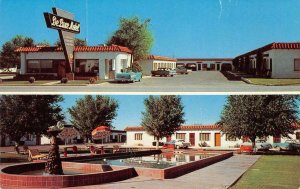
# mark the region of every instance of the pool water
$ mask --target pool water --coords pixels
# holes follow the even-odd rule
[[[153,168],[160,169],[164,169],[170,167],[179,165],[209,157],[209,155],[197,154],[179,154],[167,153],[163,153],[161,154],[157,154],[149,156],[135,157],[128,158],[122,159],[99,159],[84,161],[85,163],[98,164],[103,164],[120,166],[137,167]]]

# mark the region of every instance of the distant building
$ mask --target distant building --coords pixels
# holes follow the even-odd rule
[[[232,61],[234,65],[237,70],[261,77],[278,78],[300,78],[300,42],[293,43],[272,43],[238,56]]]
[[[240,144],[244,141],[242,139],[232,138],[228,137],[228,135],[223,133],[218,125],[182,125],[173,135],[164,137],[159,141],[164,142],[177,139],[182,139],[186,141],[186,142],[190,142],[192,146],[197,147],[201,144],[205,142],[209,147],[232,148]],[[127,131],[127,145],[133,146],[137,146],[141,145],[146,146],[153,146],[153,144],[156,140],[154,137],[146,133],[142,126],[138,126],[136,127],[126,127],[124,131]],[[274,142],[284,142],[287,138],[269,136],[265,139],[272,144]],[[298,124],[297,129],[294,133],[289,135],[292,139],[300,140],[300,126]]]
[[[231,71],[233,67],[232,66],[232,59],[230,58],[177,58],[177,66],[183,66],[193,71]]]
[[[142,71],[144,75],[151,75],[151,71],[153,70],[157,70],[159,68],[166,68],[175,69],[176,67],[176,61],[178,61],[174,58],[164,57],[163,56],[149,55],[144,60],[140,60],[139,63],[142,68]]]
[[[45,78],[50,77],[59,79],[63,77],[73,77],[73,75],[68,75],[68,73],[74,72],[74,79],[88,79],[91,77],[98,77],[101,79],[114,79],[116,74],[121,72],[122,70],[131,66],[132,54],[131,56],[132,51],[126,47],[112,45],[110,46],[76,46],[73,53],[73,64],[68,68],[65,62],[65,57],[61,47],[38,46],[36,47],[21,47],[16,50],[16,52],[20,52],[21,56],[21,65],[20,74],[24,76],[30,76],[43,77]]]

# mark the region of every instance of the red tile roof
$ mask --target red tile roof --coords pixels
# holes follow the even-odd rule
[[[271,43],[262,47],[256,49],[249,52],[243,54],[237,57],[236,58],[244,56],[248,56],[250,55],[257,54],[258,51],[263,52],[268,51],[274,49],[300,49],[300,42],[275,42]]]
[[[196,130],[218,130],[222,129],[218,126],[220,125],[183,125],[179,127],[179,130],[185,131]],[[125,131],[145,131],[143,127],[139,126],[129,126],[131,127],[127,127],[126,126]]]
[[[159,56],[153,55],[149,55],[144,59],[147,60],[155,60],[170,61],[176,61],[178,60],[174,58]]]
[[[195,61],[199,62],[206,61],[232,61],[232,58],[177,58],[177,61]]]
[[[110,46],[75,46],[74,52],[121,52],[132,53],[132,52],[129,48],[121,46],[116,45],[112,45]],[[15,52],[61,52],[64,50],[60,47],[41,46],[38,46],[34,47],[21,47],[15,50]]]

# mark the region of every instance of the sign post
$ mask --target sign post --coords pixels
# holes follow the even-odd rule
[[[71,74],[74,79],[73,70],[73,65],[74,61],[73,56],[74,46],[74,42],[75,34],[76,34],[80,33],[80,23],[76,21],[72,20],[74,19],[74,15],[73,14],[63,10],[56,8],[52,8],[53,13],[54,14],[45,12],[44,15],[47,27],[50,28],[58,30],[59,35],[65,58],[65,72],[69,75]]]

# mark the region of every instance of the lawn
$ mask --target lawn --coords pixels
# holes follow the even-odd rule
[[[251,189],[255,188],[260,189],[284,189],[284,188],[288,189],[292,189],[292,188],[296,189],[300,188],[300,156],[292,156],[271,155],[267,156],[263,156],[250,168],[247,171],[242,177],[231,189]]]
[[[300,79],[278,79],[262,78],[246,78],[251,84],[260,85],[271,85],[269,86],[278,85],[300,85]]]
[[[28,81],[23,81],[7,80],[2,81],[4,82],[0,82],[0,86],[3,85],[30,85],[28,86],[36,85],[40,85],[48,83],[55,82],[55,80],[38,80],[33,83],[31,83]]]

